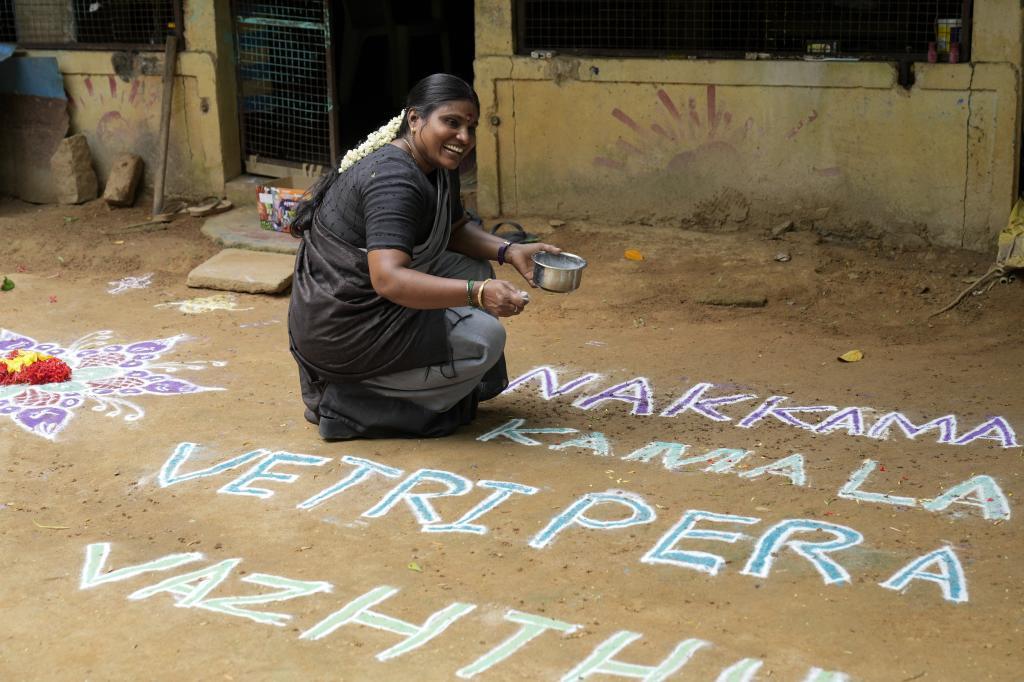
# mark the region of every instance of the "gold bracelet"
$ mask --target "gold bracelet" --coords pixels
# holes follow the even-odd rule
[[[484,310],[483,299],[483,294],[486,284],[492,280],[489,278],[481,282],[477,292],[477,307]]]

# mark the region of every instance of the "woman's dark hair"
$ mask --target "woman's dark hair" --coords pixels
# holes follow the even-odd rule
[[[428,118],[435,109],[447,102],[465,100],[472,101],[479,112],[480,106],[478,96],[470,85],[460,78],[451,74],[437,73],[426,77],[419,81],[409,92],[406,99],[405,108],[407,114],[398,131],[398,135],[402,136],[408,133],[408,112],[414,109],[424,119]]]
[[[479,112],[480,105],[478,96],[470,85],[459,77],[443,72],[425,77],[414,85],[407,95],[405,107],[406,115],[398,129],[398,138],[408,133],[408,112],[413,109],[425,120],[440,106],[448,102],[465,100],[473,102]],[[295,215],[291,224],[291,233],[296,239],[311,227],[315,211],[334,182],[340,175],[337,170],[339,160],[319,178],[297,205]]]

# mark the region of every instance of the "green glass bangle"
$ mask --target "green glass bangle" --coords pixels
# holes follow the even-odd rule
[[[475,307],[474,302],[472,296],[472,292],[474,280],[469,279],[467,282],[467,305],[470,307]]]

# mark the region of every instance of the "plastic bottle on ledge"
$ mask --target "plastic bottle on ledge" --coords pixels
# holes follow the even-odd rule
[[[949,57],[948,55],[949,63],[954,64],[960,62],[960,46],[958,42],[953,42],[950,46]]]
[[[928,42],[927,61],[929,63],[937,63],[938,59],[938,54],[937,49],[936,42]]]

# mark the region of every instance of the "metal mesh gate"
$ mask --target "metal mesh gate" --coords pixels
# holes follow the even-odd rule
[[[248,171],[261,173],[260,164],[295,167],[306,165],[328,165],[336,156],[336,127],[334,123],[333,58],[331,50],[329,0],[235,0],[235,13],[243,148]]]

